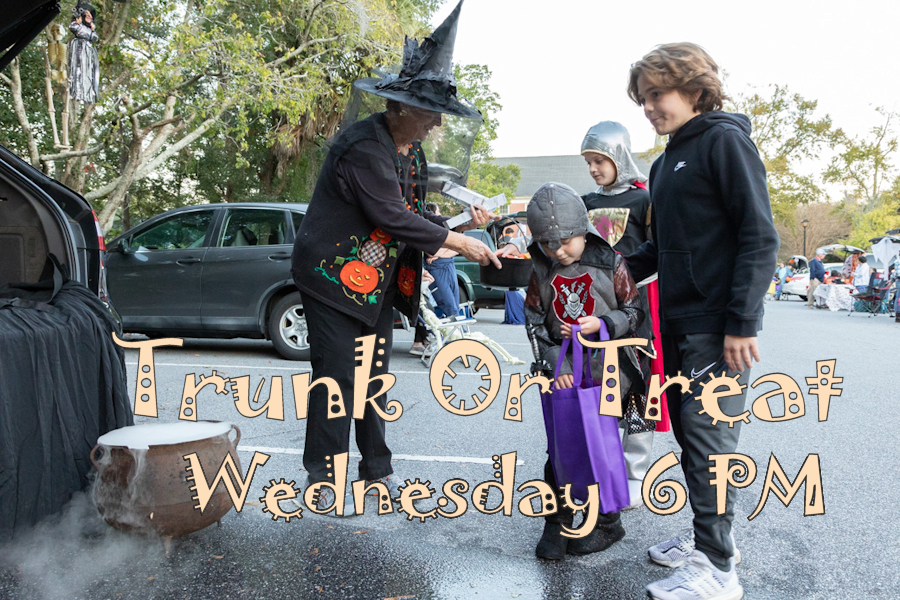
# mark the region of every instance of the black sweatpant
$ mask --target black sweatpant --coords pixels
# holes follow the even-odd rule
[[[388,291],[381,300],[382,308],[376,325],[372,327],[301,292],[309,334],[313,381],[323,377],[333,378],[339,385],[347,415],[343,417],[328,419],[327,389],[323,386],[316,386],[310,391],[306,436],[303,463],[309,474],[309,482],[334,481],[333,472],[327,465],[333,463],[333,455],[349,450],[349,433],[353,410],[353,389],[356,361],[356,338],[376,334],[376,355],[372,363],[371,378],[388,372],[392,345],[393,328],[392,289],[388,287]],[[356,441],[362,456],[358,471],[361,479],[379,479],[392,473],[391,454],[385,439],[385,423],[375,412],[371,406],[367,406],[363,419],[355,422]],[[375,400],[383,410],[388,399],[383,393]],[[369,396],[379,388],[376,382],[368,390]],[[383,348],[384,354],[377,354]]]
[[[698,398],[702,391],[701,383],[725,371],[731,378],[738,373],[727,369],[724,360],[724,334],[690,334],[662,338],[665,375],[671,378],[679,372],[693,379],[690,394],[680,393],[678,387],[668,388],[667,393],[669,413],[675,437],[682,449],[681,464],[688,487],[690,503],[694,513],[693,525],[697,549],[705,553],[713,564],[724,571],[728,569],[728,560],[734,552],[730,536],[734,513],[735,487],[728,487],[725,514],[716,515],[716,490],[710,483],[711,476],[709,455],[733,453],[736,449],[742,421],[737,421],[731,429],[726,422],[720,422],[713,426],[710,415],[698,413],[704,408]],[[719,405],[722,412],[729,415],[738,415],[744,411],[747,388],[742,394],[719,399]],[[749,380],[750,371],[745,369],[739,382],[746,385]]]

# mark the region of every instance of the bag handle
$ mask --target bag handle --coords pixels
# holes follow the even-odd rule
[[[573,386],[577,388],[582,386],[582,382],[586,383],[585,387],[594,387],[594,383],[590,366],[590,351],[587,362],[583,358],[586,349],[577,338],[577,334],[581,330],[581,326],[577,324],[571,324],[572,337],[563,339],[554,375],[554,380],[559,376],[559,372],[569,348],[571,345],[573,352],[573,373],[574,377]],[[606,323],[600,318],[600,324],[599,337],[600,341],[608,341],[610,338]],[[605,350],[601,350],[601,362],[605,359]]]

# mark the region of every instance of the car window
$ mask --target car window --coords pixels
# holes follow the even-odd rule
[[[488,245],[493,251],[494,247],[494,243],[490,236],[485,230],[481,229],[475,229],[464,232],[465,235],[476,238]]]
[[[219,247],[263,246],[284,244],[286,239],[286,224],[284,211],[280,210],[256,209],[233,209],[228,211]]]
[[[291,216],[295,234],[299,229],[301,223],[303,219],[304,214],[298,211],[291,211]]]
[[[213,214],[212,210],[201,210],[175,215],[164,220],[137,234],[132,238],[130,246],[138,250],[164,250],[197,248],[205,245],[206,236]]]

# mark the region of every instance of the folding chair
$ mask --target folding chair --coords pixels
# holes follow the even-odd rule
[[[510,364],[523,364],[525,362],[513,356],[499,344],[480,332],[472,332],[470,326],[478,322],[472,315],[472,302],[460,304],[460,314],[452,317],[438,318],[432,309],[433,299],[427,287],[422,285],[422,301],[420,311],[420,315],[433,338],[431,354],[427,357],[423,354],[421,360],[425,365],[430,367],[433,358],[442,347],[449,342],[461,339],[469,339],[481,342],[496,353],[505,361]]]
[[[888,314],[890,311],[890,304],[888,300],[889,293],[894,286],[890,282],[886,282],[873,278],[867,290],[853,296],[854,301],[851,305],[848,317],[855,312],[860,313],[868,313],[870,317],[880,314]]]

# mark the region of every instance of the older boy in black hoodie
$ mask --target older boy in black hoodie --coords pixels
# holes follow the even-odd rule
[[[693,379],[690,393],[668,393],[669,410],[674,432],[683,452],[681,459],[694,515],[693,529],[648,550],[652,560],[660,564],[680,568],[670,577],[647,586],[648,596],[661,600],[694,598],[736,600],[744,596],[733,565],[740,561],[731,534],[735,489],[729,489],[725,514],[716,515],[716,492],[709,482],[709,455],[735,452],[741,423],[712,425],[711,416],[699,413],[703,405],[695,400],[702,382],[725,371],[746,383],[752,360],[760,361],[756,335],[761,328],[764,298],[774,268],[778,244],[767,189],[765,168],[750,137],[750,122],[746,116],[721,112],[724,97],[716,63],[702,48],[691,43],[660,45],[631,67],[628,94],[643,110],[658,134],[671,136],[665,151],[653,164],[650,175],[653,238],[626,259],[637,281],[659,270],[660,318],[666,374],[673,377],[678,371]],[[720,399],[721,411],[734,416],[743,412],[746,394]]]

